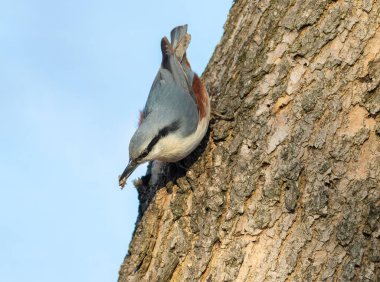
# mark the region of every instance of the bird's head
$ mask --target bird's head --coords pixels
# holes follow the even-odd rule
[[[171,134],[173,134],[178,130],[180,125],[179,121],[174,121],[166,126],[162,126],[158,131],[151,130],[150,123],[148,122],[143,122],[137,130],[133,136],[130,142],[129,147],[129,157],[130,159],[128,164],[121,176],[119,178],[119,185],[123,188],[128,178],[133,172],[137,167],[140,164],[153,160],[158,159],[162,153],[162,142],[165,142],[165,137],[167,137]]]

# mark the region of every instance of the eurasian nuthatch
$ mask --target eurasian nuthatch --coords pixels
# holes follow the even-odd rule
[[[144,110],[141,112],[139,126],[129,143],[129,162],[119,179],[119,186],[124,187],[127,179],[138,165],[147,161],[156,160],[164,162],[176,162],[188,156],[200,143],[207,131],[210,118],[210,103],[207,91],[197,74],[193,72],[186,56],[186,50],[190,40],[190,36],[187,32],[187,25],[175,27],[171,32],[171,42],[165,37],[161,40],[162,62],[152,86]]]

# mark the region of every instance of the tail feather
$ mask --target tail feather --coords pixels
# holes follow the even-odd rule
[[[183,60],[186,56],[186,50],[190,42],[191,38],[190,34],[187,33],[187,25],[181,25],[183,26],[178,26],[174,28],[171,32],[171,43],[177,58],[181,63]]]
[[[177,82],[185,88],[187,88],[191,90],[192,82],[194,74],[191,68],[186,55],[186,50],[190,42],[191,37],[187,32],[187,25],[175,27],[171,32],[171,42],[165,37],[161,40],[162,60],[161,67],[170,71],[175,81]]]
[[[171,44],[175,50],[178,45],[178,44],[181,40],[187,33],[187,23],[186,25],[178,26],[172,29],[171,34]]]

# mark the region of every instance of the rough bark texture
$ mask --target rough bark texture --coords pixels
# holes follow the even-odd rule
[[[195,153],[182,162],[185,172],[171,174],[160,187],[140,187],[141,215],[127,256],[120,270],[120,281],[380,281],[380,97],[380,3],[375,0],[351,1],[316,1],[312,0],[280,1],[257,1],[239,0],[234,3],[225,27],[225,32],[203,76],[212,100],[212,110],[225,116],[224,120],[216,117],[205,140]]]

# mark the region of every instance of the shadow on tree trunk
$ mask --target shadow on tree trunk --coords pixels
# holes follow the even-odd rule
[[[139,211],[138,216],[136,221],[136,225],[139,223],[149,205],[154,198],[156,194],[159,189],[166,189],[168,194],[171,194],[173,185],[177,185],[177,179],[184,177],[186,173],[205,151],[210,134],[210,128],[206,134],[204,138],[199,145],[189,156],[182,160],[176,163],[168,163],[164,164],[162,171],[158,177],[157,181],[153,185],[149,184],[152,177],[152,168],[153,162],[150,162],[148,166],[146,175],[139,180],[134,183],[136,188],[138,192],[139,206]]]

